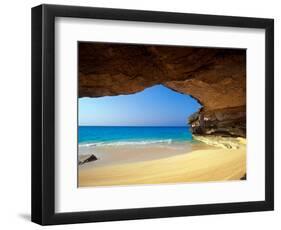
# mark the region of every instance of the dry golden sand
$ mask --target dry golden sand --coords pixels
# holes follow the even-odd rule
[[[238,180],[244,176],[246,172],[246,150],[244,146],[238,149],[224,149],[196,150],[189,153],[154,160],[119,164],[110,166],[96,167],[84,167],[79,168],[79,187],[118,185],[141,184],[177,183],[180,182],[199,182],[231,180]]]

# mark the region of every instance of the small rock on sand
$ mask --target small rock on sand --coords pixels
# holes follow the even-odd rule
[[[90,162],[98,160],[98,158],[93,154],[87,158],[83,161],[79,161],[79,165],[80,165]]]

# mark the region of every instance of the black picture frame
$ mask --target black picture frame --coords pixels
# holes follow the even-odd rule
[[[32,221],[42,225],[64,224],[92,222],[124,220],[150,218],[156,218],[216,214],[274,210],[274,204],[274,19],[268,19],[194,14],[132,10],[118,9],[85,7],[52,5],[41,5],[32,8],[32,210]],[[266,130],[265,137],[265,201],[258,201],[180,206],[148,208],[96,211],[61,213],[55,213],[55,114],[55,68],[54,64],[55,56],[54,38],[55,34],[54,27],[56,17],[63,17],[97,19],[119,20],[145,22],[201,25],[265,29],[265,89],[266,94],[265,117]]]

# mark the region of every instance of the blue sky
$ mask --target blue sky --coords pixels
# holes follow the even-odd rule
[[[187,126],[187,119],[189,115],[195,112],[201,107],[196,100],[187,95],[177,93],[161,85],[156,85],[134,94],[114,96],[108,96],[97,98],[79,98],[79,125],[106,126]]]

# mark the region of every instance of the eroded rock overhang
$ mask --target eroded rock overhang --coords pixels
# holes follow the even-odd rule
[[[203,135],[246,136],[246,50],[238,49],[203,48],[168,46],[142,45],[130,45],[106,43],[84,43],[79,43],[79,97],[95,97],[121,95],[125,95],[135,93],[157,84],[161,84],[177,92],[190,95],[200,102],[202,107],[198,113],[192,116],[189,120],[193,133]]]

